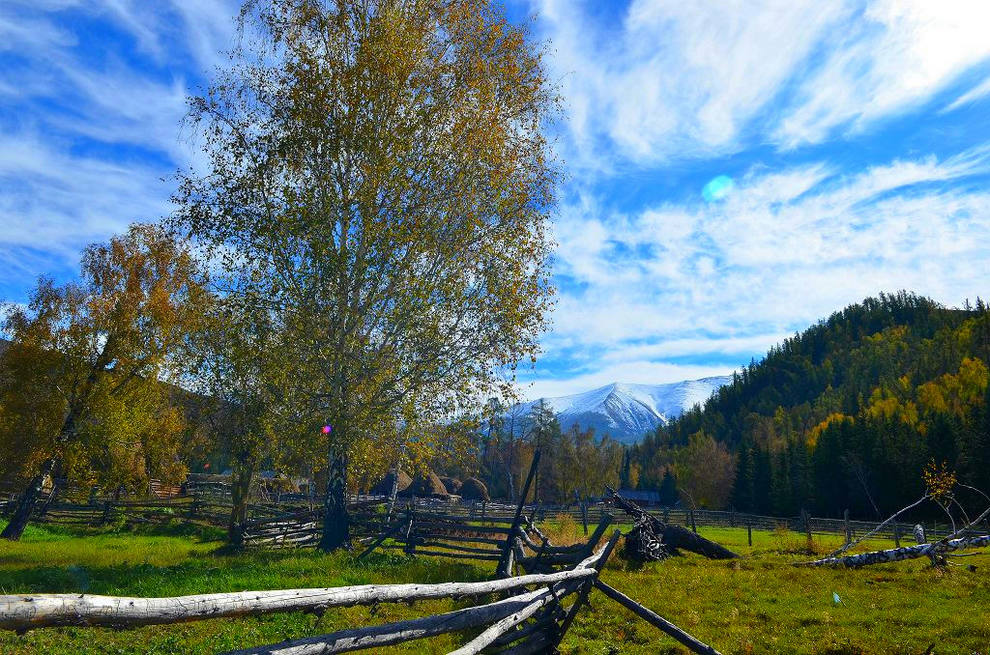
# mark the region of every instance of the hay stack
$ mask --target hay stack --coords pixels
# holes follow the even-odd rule
[[[490,498],[487,488],[481,480],[471,477],[464,480],[460,488],[460,493],[461,497],[467,500],[481,500],[487,502]]]
[[[404,497],[440,497],[445,498],[448,494],[446,489],[438,476],[432,470],[425,473],[420,473],[412,480],[412,484],[407,488],[400,495]]]
[[[448,494],[454,495],[459,494],[462,485],[461,481],[455,478],[445,476],[441,476],[440,479],[446,489]]]
[[[388,496],[391,494],[394,474],[391,470],[385,477],[385,478],[370,490],[371,494]],[[398,471],[398,485],[397,489],[399,496],[412,485],[412,480],[408,474],[401,470]]]

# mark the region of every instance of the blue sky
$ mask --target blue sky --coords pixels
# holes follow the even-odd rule
[[[899,0],[864,2],[746,0],[595,2],[534,0],[510,4],[512,16],[536,15],[535,36],[550,40],[548,65],[565,98],[568,120],[556,128],[556,146],[569,174],[555,221],[558,304],[538,367],[523,374],[529,397],[579,391],[612,381],[656,383],[723,373],[762,355],[771,344],[843,306],[884,290],[910,289],[951,305],[990,293],[990,38],[990,2]],[[0,12],[0,297],[20,303],[40,273],[67,280],[76,274],[80,249],[139,220],[153,220],[169,211],[170,172],[198,163],[196,148],[180,125],[186,96],[204,86],[231,40],[236,3],[39,0],[5,0]]]

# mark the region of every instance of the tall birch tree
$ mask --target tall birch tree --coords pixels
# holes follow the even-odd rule
[[[559,100],[545,78],[541,47],[491,3],[479,0],[259,0],[246,3],[240,14],[240,42],[206,94],[193,100],[190,119],[200,129],[209,166],[205,174],[183,176],[175,218],[221,266],[220,293],[266,299],[264,310],[286,335],[284,356],[292,372],[286,393],[296,400],[300,423],[326,452],[327,481],[322,549],[335,549],[349,541],[345,496],[351,454],[373,450],[393,462],[403,444],[413,449],[427,442],[416,428],[474,408],[476,399],[510,392],[516,363],[535,357],[553,295],[547,271],[552,244],[547,229],[558,173],[543,126],[557,114]]]

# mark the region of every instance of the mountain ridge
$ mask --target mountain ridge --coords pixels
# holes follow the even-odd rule
[[[517,420],[520,424],[512,430],[523,433],[527,428],[526,418],[540,402],[546,403],[558,418],[562,430],[567,431],[576,425],[581,430],[593,428],[598,436],[607,435],[623,443],[635,443],[649,432],[679,416],[696,404],[704,403],[718,388],[731,381],[731,376],[712,376],[704,378],[655,385],[613,382],[588,391],[556,397],[545,397],[517,404],[505,415],[514,424]]]

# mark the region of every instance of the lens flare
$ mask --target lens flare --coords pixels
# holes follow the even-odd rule
[[[328,435],[332,432],[332,426],[330,425],[324,425],[321,430],[323,434]]]
[[[731,177],[724,175],[719,175],[708,182],[702,189],[702,196],[706,202],[711,203],[724,199],[730,193],[734,186],[734,183]]]

